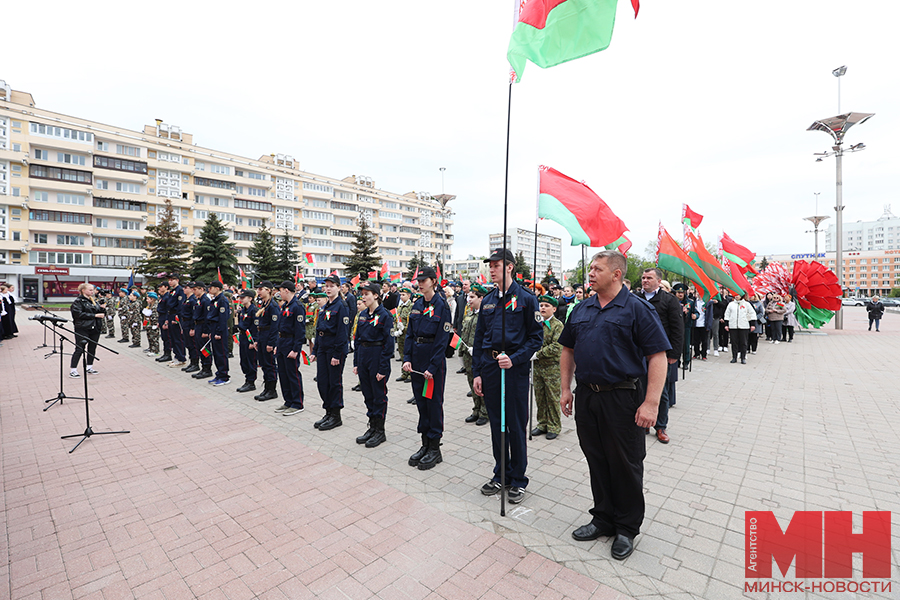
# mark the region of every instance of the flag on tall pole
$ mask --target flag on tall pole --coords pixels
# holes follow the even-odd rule
[[[315,267],[316,263],[314,255],[311,253],[305,253],[304,256],[305,261],[309,267]]]
[[[239,265],[239,275],[241,283],[241,288],[243,289],[247,289],[249,281],[249,279],[245,274],[242,268]]]
[[[387,261],[385,261],[381,267],[380,271],[380,275],[382,279],[389,273],[389,266]]]
[[[619,241],[627,230],[623,221],[617,217],[605,202],[592,190],[586,185],[573,179],[550,167],[541,166],[540,171],[538,216],[552,220],[563,226],[571,236],[571,245],[582,245],[596,247],[602,247]]]
[[[224,287],[224,283],[220,268],[221,267],[217,267],[217,274],[219,283],[223,285]]]
[[[440,264],[436,265],[436,270],[437,282],[439,285],[442,280],[441,270],[440,269]]]
[[[744,272],[749,271],[757,274],[757,270],[751,265],[756,255],[751,251],[745,247],[735,242],[727,233],[723,232],[719,240],[719,244],[723,254],[730,261],[736,264],[744,270]]]
[[[684,225],[684,239],[687,240],[687,233],[689,232],[696,234],[697,230],[703,219],[703,215],[695,212],[685,203],[682,204],[682,221]]]
[[[739,295],[743,290],[732,278],[706,248],[701,238],[688,231],[686,235],[685,251],[703,271],[709,278],[733,292]]]
[[[127,289],[130,290],[133,288],[134,284],[134,269],[132,269],[130,275],[128,282]]]
[[[656,251],[656,263],[659,268],[679,274],[694,282],[705,301],[717,295],[718,291],[715,284],[694,261],[675,241],[660,222]]]
[[[517,20],[508,47],[507,57],[512,69],[511,82],[521,81],[526,62],[530,61],[542,68],[548,68],[604,50],[609,46],[615,22],[617,0],[532,0],[522,3],[516,0]],[[639,9],[638,0],[632,0],[636,17]]]

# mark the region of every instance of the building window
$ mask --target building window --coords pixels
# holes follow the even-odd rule
[[[146,245],[144,240],[139,238],[118,238],[95,236],[93,238],[93,246],[98,247],[123,248],[126,249],[144,249]]]
[[[34,243],[39,244],[47,244],[47,234],[37,233],[35,233],[33,239]]]
[[[232,182],[199,177],[195,177],[194,180],[195,185],[199,185],[223,189],[235,190],[236,184]]]
[[[85,166],[86,161],[86,157],[82,155],[73,154],[58,152],[57,155],[57,162],[76,165]]]
[[[144,202],[140,202],[100,197],[94,197],[93,202],[93,206],[99,208],[108,208],[120,210],[126,210],[142,212],[147,212],[147,204]]]
[[[85,197],[83,196],[71,194],[57,193],[57,203],[73,205],[79,205],[83,206],[85,203]]]
[[[210,172],[215,174],[230,175],[230,167],[216,164],[210,164]]]
[[[37,123],[30,123],[30,130],[32,134],[41,136],[72,140],[71,141],[93,143],[93,133]]]
[[[266,197],[266,191],[263,189],[248,186],[247,193],[252,196],[262,197]]]
[[[325,185],[309,182],[303,182],[303,189],[307,190],[323,192],[330,194],[333,194],[333,187]]]
[[[255,210],[271,212],[273,206],[269,203],[239,199],[234,199],[234,207]]]
[[[120,192],[139,194],[141,193],[141,186],[135,183],[121,182],[116,182],[116,190]]]
[[[120,144],[116,144],[116,153],[120,155],[130,156],[140,158],[141,156],[141,149],[137,147]]]
[[[47,150],[39,149],[34,149],[35,159],[40,160],[49,160],[49,153]]]
[[[87,225],[91,225],[91,214],[74,213],[44,210],[29,210],[30,220],[39,221],[60,222]]]
[[[253,172],[249,172],[249,170],[246,174],[247,177],[251,179],[260,180],[264,180],[266,179],[266,175],[259,173]]]
[[[57,245],[69,245],[84,246],[85,242],[85,238],[81,236],[61,235],[56,236],[57,241]]]
[[[80,183],[92,184],[92,176],[90,172],[32,164],[29,167],[29,176],[33,178]]]
[[[316,211],[311,211],[303,210],[303,219],[307,219],[325,221],[333,221],[333,215],[329,213],[322,212]]]
[[[116,229],[136,231],[140,230],[140,222],[136,221],[124,220],[116,220]]]
[[[110,143],[98,140],[97,139],[96,148],[98,151],[109,152],[109,144]]]
[[[127,267],[136,266],[140,257],[132,256],[102,255],[93,255],[93,265],[98,266]]]
[[[94,167],[143,174],[148,174],[148,164],[144,162],[94,155]]]

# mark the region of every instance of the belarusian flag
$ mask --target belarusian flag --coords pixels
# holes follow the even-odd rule
[[[211,342],[211,340],[210,340],[202,347],[200,353],[205,357],[211,356],[211,352],[208,348]]]
[[[682,216],[682,221],[685,226],[685,231],[691,230],[689,231],[695,232],[703,220],[703,216],[691,210],[689,206],[685,203],[683,203]]]
[[[377,279],[377,272],[375,271],[371,271],[369,272],[368,273],[368,280],[372,281]]]
[[[724,232],[719,240],[723,255],[727,257],[732,262],[737,264],[745,271],[749,270],[754,273],[758,272],[751,264],[757,255],[745,247],[737,243]]]
[[[382,266],[380,272],[380,274],[382,278],[389,273],[389,266],[387,261],[385,261]]]
[[[243,289],[247,289],[249,283],[249,279],[245,274],[241,267],[239,265],[239,275],[241,283],[241,288]]]
[[[301,355],[301,360],[304,365],[308,365],[310,364],[310,360],[306,352],[302,350],[301,349],[300,357]]]
[[[234,335],[233,333],[233,339],[234,343],[239,343],[239,333],[235,333]]]
[[[360,282],[360,278],[359,273],[352,278],[350,282],[354,286],[358,285]]]
[[[723,256],[722,265],[730,274],[734,282],[745,292],[749,294],[753,294],[751,285],[738,265],[728,260],[728,258]]]
[[[432,399],[434,388],[434,380],[426,378],[423,387],[422,396],[428,399]]]
[[[437,284],[441,284],[442,278],[441,272],[440,265],[436,265],[435,269],[436,269]]]
[[[606,203],[586,185],[578,182],[550,167],[540,166],[540,173],[538,212],[539,217],[553,220],[563,226],[571,236],[571,245],[583,245],[595,247],[603,247],[619,240],[627,230],[625,224],[611,211]]]
[[[658,236],[656,261],[659,268],[676,273],[688,278],[696,284],[698,291],[702,291],[703,300],[706,301],[719,293],[715,284],[685,252],[675,241],[660,223]]]
[[[224,285],[224,283],[222,275],[220,269],[220,267],[217,267],[217,270],[218,280],[220,284]]]
[[[702,239],[687,231],[686,238],[685,251],[706,274],[709,278],[737,294],[741,294],[743,290],[737,284],[705,247]]]
[[[461,339],[459,335],[454,332],[452,337],[450,341],[450,346],[455,349],[458,349],[460,345],[464,345],[464,343]]]
[[[610,244],[606,244],[605,248],[609,250],[616,250],[622,253],[627,255],[627,251],[632,247],[632,242],[626,237],[628,236],[623,235],[618,239]],[[548,271],[548,275],[552,275],[552,271]]]
[[[398,283],[402,281],[402,274],[398,272],[398,273],[391,274],[390,279],[391,283]]]
[[[518,19],[509,43],[507,56],[513,71],[514,81],[521,81],[527,59],[542,68],[551,67],[604,50],[610,43],[616,15],[617,0],[527,0],[518,12]],[[636,16],[638,11],[637,0],[632,0]],[[520,0],[515,0],[516,5],[520,6]]]
[[[486,278],[483,273],[479,273],[478,280],[478,281],[480,284],[484,284],[487,282]]]
[[[316,263],[314,255],[311,253],[305,253],[304,256],[306,263],[311,267],[315,267]]]

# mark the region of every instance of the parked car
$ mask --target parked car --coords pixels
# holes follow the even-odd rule
[[[865,300],[860,298],[854,298],[846,297],[842,299],[842,306],[865,306]]]
[[[900,301],[896,298],[882,298],[881,300],[882,304],[886,307],[900,307]]]

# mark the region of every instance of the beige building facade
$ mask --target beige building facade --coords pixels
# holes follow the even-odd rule
[[[146,227],[155,224],[166,199],[171,200],[185,239],[194,242],[208,217],[214,211],[228,226],[230,240],[236,245],[239,265],[252,272],[248,251],[264,223],[276,237],[286,233],[295,239],[298,254],[313,254],[315,266],[301,267],[303,275],[322,277],[334,271],[344,276],[343,263],[350,255],[359,220],[364,220],[378,237],[378,250],[393,272],[405,270],[410,259],[419,253],[432,265],[440,255],[451,256],[453,216],[426,192],[392,193],[377,188],[372,177],[354,175],[340,179],[301,171],[295,159],[284,153],[252,159],[200,146],[179,127],[159,121],[135,131],[37,108],[31,94],[14,90],[0,79],[0,280],[18,283],[19,295],[36,300],[67,295],[73,282],[124,283],[145,253],[144,238]]]

